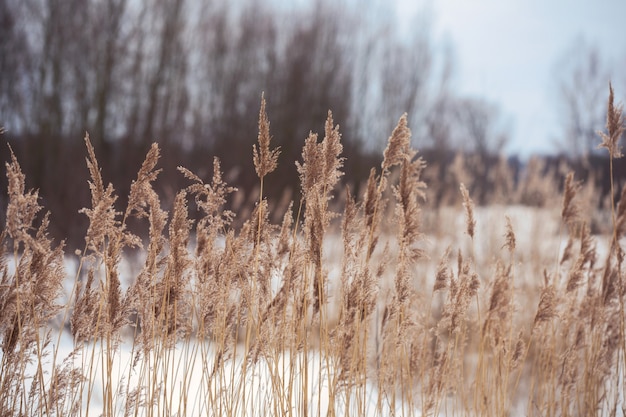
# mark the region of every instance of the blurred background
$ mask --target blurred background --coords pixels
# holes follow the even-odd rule
[[[214,155],[221,159],[226,181],[241,189],[232,204],[243,206],[254,199],[257,180],[250,155],[255,142],[261,95],[264,91],[274,146],[282,147],[278,170],[267,179],[269,199],[279,202],[298,198],[298,180],[295,165],[309,131],[321,132],[329,109],[343,136],[346,182],[357,194],[371,167],[379,166],[382,148],[402,113],[408,113],[414,143],[427,161],[433,205],[452,204],[458,191],[459,154],[467,161],[462,168],[472,179],[470,190],[479,204],[489,204],[496,197],[506,203],[534,203],[505,195],[506,189],[493,191],[504,164],[511,181],[518,182],[530,161],[542,160],[541,173],[565,160],[586,178],[598,167],[593,179],[601,188],[608,179],[597,133],[604,125],[609,79],[613,82],[618,101],[626,97],[626,1],[464,1],[303,0],[293,1],[223,0],[0,0],[0,124],[5,131],[0,140],[11,145],[27,177],[27,187],[39,189],[43,205],[52,212],[52,232],[72,245],[81,246],[87,219],[77,211],[90,203],[83,137],[89,131],[106,181],[114,183],[121,205],[151,143],[158,142],[163,150],[162,171],[157,187],[166,206],[186,183],[175,168],[182,164],[209,181]],[[6,206],[6,178],[2,178],[2,211]],[[8,145],[0,145],[1,159],[8,160]],[[620,160],[616,169],[620,177],[626,169]]]

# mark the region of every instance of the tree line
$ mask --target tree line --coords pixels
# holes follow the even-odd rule
[[[83,136],[88,131],[107,180],[114,184],[120,197],[127,195],[131,182],[152,141],[159,142],[164,154],[159,188],[166,202],[184,182],[174,168],[181,163],[203,177],[211,175],[213,156],[219,156],[227,181],[252,194],[256,183],[250,150],[257,136],[257,119],[261,94],[265,94],[274,144],[281,147],[281,160],[265,194],[275,200],[285,199],[286,189],[297,199],[297,174],[295,165],[309,131],[322,132],[329,109],[343,134],[346,182],[357,188],[379,162],[379,152],[402,113],[407,113],[416,143],[433,159],[449,160],[452,153],[461,151],[478,156],[477,175],[487,180],[491,161],[495,161],[508,140],[508,129],[502,125],[496,104],[457,94],[453,88],[454,61],[450,50],[433,39],[430,14],[426,11],[415,16],[409,34],[401,33],[385,2],[370,1],[368,8],[347,0],[315,0],[296,7],[255,0],[215,0],[210,2],[181,0],[0,0],[0,125],[6,129],[0,140],[9,142],[22,163],[30,187],[38,188],[45,206],[57,215],[52,231],[63,237],[80,235],[87,222],[75,213],[89,203]],[[9,147],[1,146],[0,155],[6,162]]]

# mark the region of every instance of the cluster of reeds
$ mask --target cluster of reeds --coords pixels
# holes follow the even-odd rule
[[[343,213],[335,212],[343,161],[341,135],[329,111],[323,139],[312,133],[306,140],[298,167],[303,198],[290,204],[281,224],[273,224],[263,192],[278,162],[279,150],[271,147],[270,127],[263,98],[259,118],[259,138],[252,154],[260,185],[257,205],[239,230],[231,226],[237,214],[224,209],[233,188],[224,182],[218,159],[213,160],[213,176],[208,183],[186,168],[178,168],[190,184],[176,194],[171,211],[166,211],[152,185],[158,175],[159,147],[153,144],[131,187],[127,208],[118,211],[114,187],[104,183],[89,136],[85,137],[92,203],[81,212],[89,218],[84,250],[72,255],[47,237],[49,214],[42,215],[37,192],[25,190],[25,177],[14,155],[6,165],[9,199],[0,255],[0,416],[81,415],[207,415],[211,416],[404,415],[612,415],[623,413],[626,357],[622,236],[626,231],[626,187],[613,215],[613,231],[605,254],[600,253],[576,197],[580,186],[570,174],[565,181],[560,228],[568,243],[558,248],[541,276],[525,276],[523,262],[534,262],[519,256],[515,228],[509,216],[501,233],[501,249],[489,254],[490,264],[481,262],[477,248],[484,226],[478,222],[471,197],[465,186],[459,183],[466,219],[463,241],[455,241],[442,253],[431,253],[422,229],[422,203],[427,194],[422,175],[427,166],[412,147],[406,116],[402,116],[390,137],[380,170],[372,168],[364,195],[355,197],[345,190]],[[621,156],[617,142],[624,129],[622,107],[614,105],[611,88],[606,130],[601,140],[613,159]],[[131,277],[123,276],[121,266],[131,248],[142,248],[141,269]],[[64,285],[66,258],[80,259],[70,290]],[[148,231],[143,238],[130,231],[130,218],[145,219]],[[341,235],[338,263],[331,264],[327,243]],[[70,332],[72,348],[64,354],[63,343]],[[190,220],[189,203],[200,212],[196,220]]]

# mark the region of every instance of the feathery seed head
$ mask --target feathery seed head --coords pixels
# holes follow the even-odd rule
[[[388,140],[388,143],[383,155],[384,157],[382,164],[383,171],[389,170],[392,166],[401,164],[410,153],[410,143],[411,133],[408,127],[407,116],[406,113],[402,115]]]
[[[475,230],[476,222],[474,215],[474,206],[473,202],[470,197],[467,189],[463,183],[461,183],[460,188],[461,193],[463,198],[463,205],[466,211],[466,230],[468,235],[473,239]]]
[[[579,219],[580,215],[580,209],[578,205],[575,201],[575,198],[581,186],[579,181],[574,181],[574,173],[570,172],[566,177],[564,188],[564,192],[561,216],[563,220],[567,225],[571,225]]]
[[[516,237],[513,229],[511,220],[509,216],[505,216],[506,222],[506,224],[505,243],[503,247],[506,247],[510,254],[515,250],[516,244]]]
[[[269,130],[270,123],[266,113],[266,102],[263,95],[262,95],[258,126],[259,126],[258,141],[258,150],[256,145],[253,145],[253,160],[256,172],[259,178],[262,178],[276,169],[278,157],[280,153],[280,148],[270,150],[270,142],[271,138]]]
[[[614,93],[611,83],[609,83],[609,94],[606,124],[607,133],[602,132],[598,132],[602,140],[598,148],[606,148],[609,152],[611,158],[619,158],[623,156],[618,142],[622,135],[626,127],[624,123],[623,106],[620,102],[617,106],[614,102]]]

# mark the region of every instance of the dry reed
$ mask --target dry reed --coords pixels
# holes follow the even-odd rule
[[[114,186],[105,184],[89,136],[85,138],[92,206],[81,211],[89,220],[83,251],[65,304],[58,304],[64,289],[64,247],[47,236],[51,215],[43,215],[37,192],[25,190],[25,178],[14,154],[6,165],[9,197],[0,248],[0,415],[40,416],[45,415],[228,415],[358,415],[618,415],[623,409],[626,356],[622,237],[626,230],[626,186],[613,215],[613,234],[604,253],[588,225],[590,215],[580,204],[581,186],[570,173],[565,179],[559,236],[566,232],[568,241],[555,262],[527,258],[517,228],[524,226],[507,215],[493,252],[482,254],[485,224],[467,189],[460,156],[455,163],[465,216],[465,241],[446,242],[444,251],[438,254],[424,232],[423,215],[428,190],[422,176],[428,167],[412,147],[406,114],[402,116],[389,138],[380,168],[372,168],[363,196],[353,196],[347,189],[341,215],[336,201],[343,165],[341,134],[329,111],[322,141],[312,132],[304,142],[302,161],[297,162],[303,199],[290,203],[279,224],[274,224],[264,192],[278,163],[279,149],[272,149],[264,96],[260,104],[258,142],[251,151],[260,186],[258,200],[239,230],[232,225],[237,214],[224,208],[236,189],[225,183],[218,158],[213,159],[213,175],[208,183],[184,167],[178,169],[191,184],[176,193],[171,210],[165,210],[153,185],[159,174],[159,147],[153,144],[132,184],[124,212],[117,209]],[[599,135],[612,160],[621,156],[618,141],[624,130],[622,107],[614,104],[610,86],[606,132]],[[549,208],[554,187],[542,191],[531,177],[517,190],[518,198]],[[141,266],[132,278],[123,274],[122,264],[134,247],[142,247]],[[132,216],[147,223],[144,239],[130,232],[127,223]],[[541,286],[527,276],[528,264],[544,272]],[[73,342],[65,357],[60,346],[67,325]],[[512,183],[501,178],[499,188],[513,194]],[[197,221],[189,220],[189,201],[198,209]],[[327,247],[341,234],[336,255]],[[528,169],[536,174],[542,169],[533,161]]]

